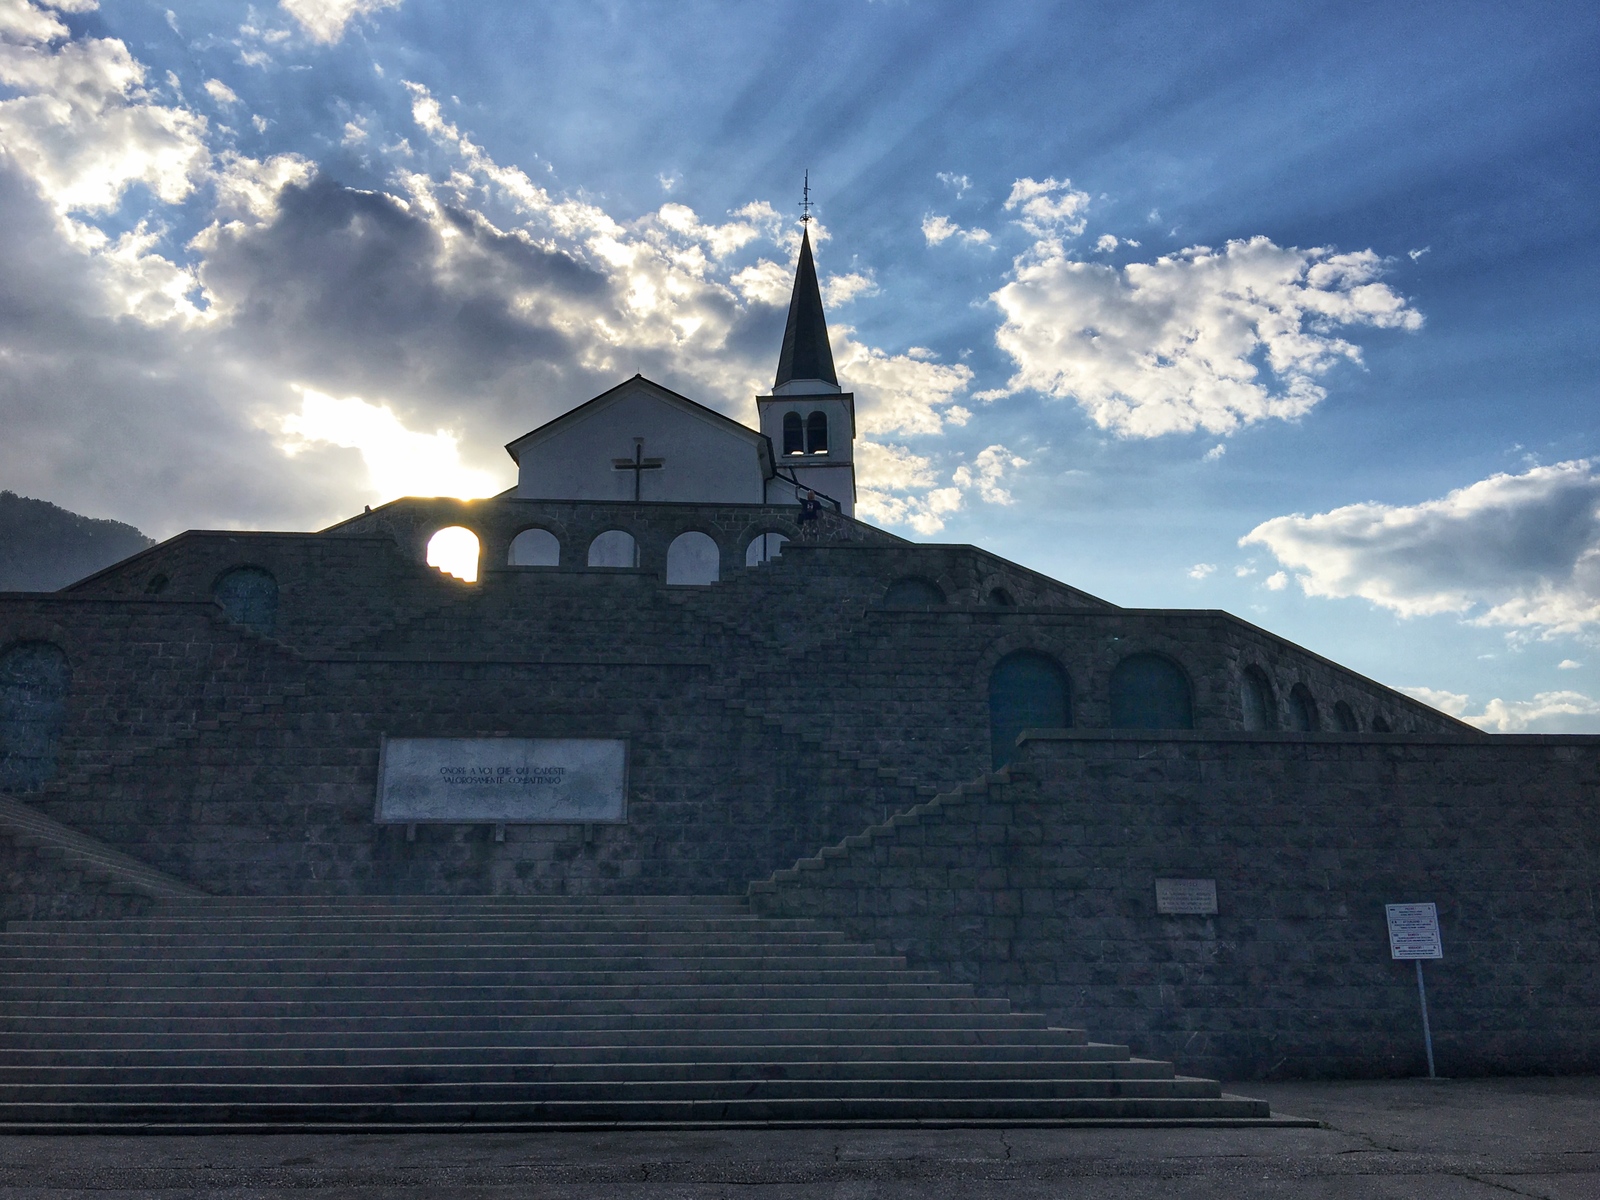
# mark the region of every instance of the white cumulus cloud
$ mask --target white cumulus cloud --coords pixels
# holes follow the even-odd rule
[[[1203,580],[1215,572],[1216,568],[1215,564],[1207,563],[1197,563],[1192,566],[1187,573],[1189,578],[1196,580]]]
[[[370,15],[384,9],[398,7],[403,0],[280,0],[280,5],[314,41],[325,44],[336,43],[342,38],[349,23],[356,18]]]
[[[1361,362],[1360,348],[1335,333],[1342,326],[1417,329],[1422,316],[1382,281],[1383,261],[1370,250],[1350,253],[1278,246],[1265,237],[1229,242],[1221,251],[1198,246],[1149,262],[1118,267],[1072,259],[1054,236],[1043,236],[1015,263],[1013,279],[991,295],[1005,317],[995,340],[1016,365],[1004,389],[984,394],[984,399],[1028,389],[1077,402],[1097,425],[1125,437],[1152,437],[1201,429],[1222,435],[1263,419],[1296,419],[1326,396],[1317,380],[1338,362]]]
[[[969,245],[989,243],[991,236],[987,230],[963,228],[944,215],[930,214],[924,216],[921,227],[927,245],[938,245],[954,237]]]
[[[1508,627],[1542,635],[1591,631],[1600,621],[1600,477],[1589,460],[1575,460],[1514,474],[1497,474],[1419,505],[1356,504],[1309,516],[1297,514],[1264,521],[1239,542],[1264,547],[1295,574],[1307,595],[1335,598],[1361,597],[1406,617],[1457,612],[1479,625]]]
[[[1016,180],[1004,205],[1005,210],[1018,212],[1018,225],[1037,238],[1057,239],[1064,236],[1075,237],[1083,232],[1090,198],[1087,193],[1072,188],[1070,180],[1057,180],[1051,176],[1041,181],[1025,177]]]
[[[1488,732],[1499,733],[1564,733],[1593,732],[1600,723],[1600,701],[1579,692],[1568,690],[1537,693],[1531,700],[1490,699],[1478,712],[1471,712],[1470,696],[1422,686],[1412,686],[1398,689],[1440,710]]]

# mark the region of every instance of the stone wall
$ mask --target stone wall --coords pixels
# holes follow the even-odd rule
[[[869,829],[751,887],[757,910],[772,916],[816,917],[978,989],[1199,1073],[1234,1078],[1417,1074],[1424,1059],[1413,967],[1389,959],[1384,903],[1433,900],[1440,912],[1445,959],[1425,965],[1441,1074],[1600,1070],[1600,924],[1600,737],[1528,737],[1481,739],[1388,735],[1083,733],[1026,734],[1017,765]],[[1214,878],[1220,911],[1213,917],[1157,915],[1157,878]]]

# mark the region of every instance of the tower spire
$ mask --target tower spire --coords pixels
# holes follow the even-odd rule
[[[809,236],[810,210],[808,171],[803,191],[802,241],[774,386],[779,387],[796,380],[818,380],[838,388],[838,383],[826,328],[825,318]]]

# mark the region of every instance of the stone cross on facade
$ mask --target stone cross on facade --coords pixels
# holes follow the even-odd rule
[[[620,471],[631,471],[634,475],[634,501],[641,501],[641,487],[643,471],[663,469],[665,460],[658,458],[644,458],[642,448],[643,438],[635,437],[635,455],[631,458],[618,458],[613,460],[613,469]]]

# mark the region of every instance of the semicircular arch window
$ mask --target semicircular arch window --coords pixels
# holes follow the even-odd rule
[[[1193,711],[1191,690],[1184,672],[1171,660],[1154,653],[1140,653],[1125,658],[1112,672],[1110,688],[1111,725],[1115,728],[1144,729],[1193,729]]]
[[[275,630],[279,596],[279,589],[274,576],[263,568],[245,566],[232,569],[219,578],[213,589],[213,598],[230,619],[266,636]]]
[[[778,532],[765,532],[756,535],[746,547],[745,560],[746,567],[754,567],[781,557],[783,546],[790,540],[785,534]]]
[[[720,551],[713,538],[701,531],[687,531],[677,536],[668,546],[666,577],[666,583],[676,585],[709,585],[718,582],[720,569]]]
[[[1291,721],[1294,729],[1301,732],[1314,732],[1320,728],[1318,708],[1310,690],[1302,683],[1297,683],[1291,690],[1289,698],[1289,709]]]
[[[612,568],[636,568],[639,562],[637,541],[626,531],[613,529],[600,533],[589,545],[586,564],[591,567]]]
[[[1248,731],[1266,731],[1277,728],[1276,708],[1270,683],[1265,674],[1259,667],[1251,666],[1245,669],[1241,678],[1241,703],[1244,729]]]
[[[520,531],[510,544],[508,555],[508,566],[558,566],[560,562],[560,542],[553,533],[546,529],[535,527]]]
[[[1333,713],[1336,726],[1340,732],[1351,733],[1359,732],[1359,721],[1354,711],[1346,701],[1340,700],[1334,706]]]
[[[472,530],[459,526],[450,526],[437,530],[428,541],[426,559],[428,565],[468,583],[478,582],[481,545],[477,535]]]

